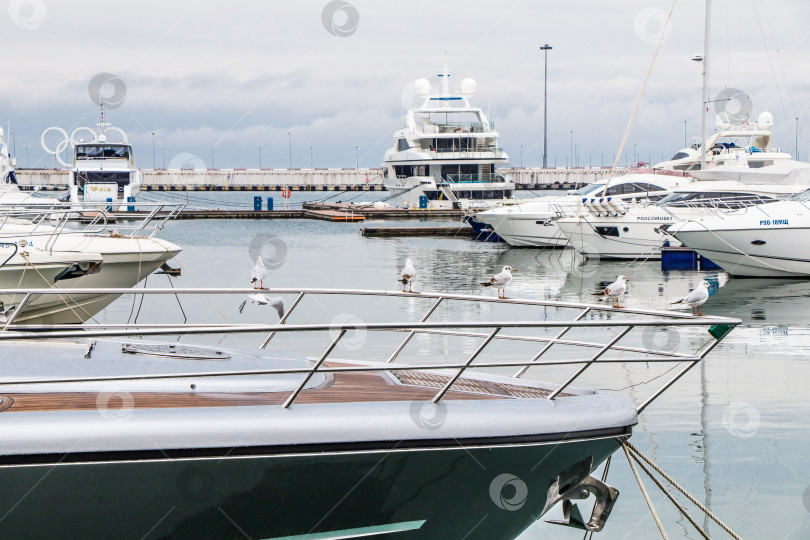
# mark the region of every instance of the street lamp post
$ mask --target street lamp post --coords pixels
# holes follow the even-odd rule
[[[547,168],[547,59],[548,51],[553,48],[547,43],[539,49],[544,51],[544,124],[543,147],[543,168]]]
[[[314,147],[310,146],[310,169],[313,169],[313,148]]]
[[[259,145],[258,149],[259,151],[259,168],[261,171],[262,167],[262,149]]]
[[[356,146],[356,170],[359,170],[359,148],[360,147]]]
[[[523,168],[523,146],[521,143],[520,148],[520,167]]]
[[[288,132],[289,144],[289,164],[288,169],[292,169],[292,143],[291,134],[292,133]]]
[[[151,131],[152,139],[153,161],[153,169],[157,168],[156,167],[156,162],[155,143],[155,133]]]
[[[574,150],[572,149],[574,148],[573,141],[573,132],[574,131],[570,130],[570,157],[571,155],[570,167],[574,168],[573,167],[573,161],[574,163],[573,154]]]
[[[162,146],[162,169],[166,170],[165,157],[165,146]]]
[[[26,157],[26,169],[30,168],[29,167],[28,154],[28,148],[26,145],[25,149]]]
[[[214,147],[211,147],[211,169],[215,169],[214,162]]]

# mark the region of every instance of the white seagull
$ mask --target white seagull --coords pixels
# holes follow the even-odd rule
[[[403,284],[403,293],[406,284],[410,287],[408,292],[412,292],[412,283],[416,276],[416,272],[414,267],[410,258],[407,258],[405,264],[405,265],[401,273],[399,281]]]
[[[252,303],[256,303],[260,306],[269,305],[274,308],[275,308],[278,314],[279,318],[283,317],[285,309],[283,300],[281,297],[269,298],[261,293],[256,293],[254,294],[248,294],[247,297]],[[241,314],[248,300],[244,300],[238,309]]]
[[[683,298],[673,303],[674,304],[683,304],[691,307],[693,315],[703,315],[700,311],[700,306],[706,302],[709,297],[709,290],[710,284],[706,281],[702,281],[697,288],[693,290]]]
[[[495,286],[498,291],[498,297],[506,299],[505,294],[505,289],[512,279],[512,272],[517,270],[509,266],[504,266],[501,272],[493,276],[487,281],[481,283],[482,286],[486,287]],[[501,291],[503,291],[503,295],[501,295]]]
[[[629,281],[625,276],[619,275],[616,281],[605,288],[600,295],[611,299],[613,308],[622,308],[619,301],[619,297],[626,292]]]
[[[263,289],[263,280],[267,275],[267,270],[260,255],[256,258],[256,263],[251,272],[251,279],[250,283],[253,284],[254,289]],[[258,281],[258,287],[255,285]]]

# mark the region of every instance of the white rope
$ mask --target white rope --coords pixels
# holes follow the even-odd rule
[[[689,500],[716,523],[731,536],[737,540],[743,539],[733,531],[705,506],[700,503],[697,499],[690,494],[671,477],[649,458],[643,454],[631,444],[626,442],[623,444],[630,449],[637,456],[643,460]]]
[[[663,539],[668,540],[668,537],[665,531],[658,515],[638,473],[628,450],[628,443],[622,441],[622,447],[625,453],[628,463],[639,486],[643,496],[649,508]]]
[[[697,523],[687,511],[673,496],[642,462],[635,454],[631,455],[639,466],[673,504],[679,511],[693,526],[698,532],[702,536],[707,540],[711,540],[709,536]]]

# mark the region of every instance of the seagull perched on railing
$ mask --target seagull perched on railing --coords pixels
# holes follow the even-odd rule
[[[403,284],[403,292],[407,292],[404,289],[405,285],[409,286],[409,292],[413,292],[412,289],[412,283],[416,276],[416,272],[414,267],[410,258],[407,258],[405,264],[405,265],[401,273],[399,281]]]
[[[498,291],[498,297],[501,298],[506,299],[505,293],[505,289],[512,279],[512,272],[517,270],[509,266],[504,266],[501,272],[493,276],[487,281],[481,283],[482,286],[486,287],[495,286]],[[503,291],[503,295],[501,295],[501,291]]]
[[[706,302],[709,297],[709,290],[710,284],[706,281],[702,281],[697,288],[693,290],[683,298],[673,303],[674,304],[683,304],[691,307],[693,315],[703,315],[700,311],[700,306]]]
[[[599,295],[603,296],[607,298],[611,298],[612,306],[616,308],[622,308],[619,301],[619,297],[626,292],[629,281],[625,276],[619,275],[616,281],[605,288]]]
[[[256,258],[256,263],[251,272],[251,279],[250,283],[254,285],[254,289],[263,289],[263,280],[267,275],[267,270],[260,255]],[[258,288],[256,285],[257,281],[259,283]]]
[[[283,299],[280,297],[269,298],[261,293],[256,293],[252,294],[248,294],[247,297],[252,303],[256,303],[260,306],[269,305],[274,308],[275,308],[280,318],[283,317],[285,311]],[[238,309],[241,314],[248,300],[244,300]]]

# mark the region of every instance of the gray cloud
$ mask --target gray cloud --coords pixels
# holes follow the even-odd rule
[[[39,145],[39,134],[51,124],[67,128],[95,124],[97,112],[87,93],[87,83],[99,72],[115,73],[127,83],[126,103],[109,114],[113,123],[129,132],[142,167],[152,166],[151,131],[156,133],[158,166],[165,146],[167,158],[188,151],[210,162],[210,148],[215,145],[216,167],[256,167],[261,145],[264,166],[287,167],[289,131],[293,134],[293,166],[308,167],[310,145],[314,148],[315,166],[352,167],[358,145],[363,166],[378,166],[400,121],[402,87],[419,77],[435,77],[446,50],[455,85],[464,77],[474,77],[480,85],[473,102],[489,111],[515,164],[519,164],[521,143],[524,148],[524,165],[538,165],[541,159],[543,64],[538,46],[547,41],[555,47],[549,56],[549,153],[564,165],[572,130],[581,165],[611,159],[620,142],[654,47],[637,34],[636,18],[644,9],[668,9],[669,1],[627,1],[609,6],[598,0],[570,2],[457,1],[401,3],[353,1],[359,15],[358,29],[348,37],[334,36],[325,30],[320,14],[327,1],[286,3],[268,1],[171,3],[143,0],[134,4],[112,4],[99,0],[65,3],[46,0],[46,17],[36,29],[22,28],[6,17],[0,25],[7,65],[0,77],[0,125],[10,124],[15,133],[18,159],[29,145],[31,164],[49,164]],[[770,1],[744,5],[730,0],[714,1],[712,96],[726,86],[740,88],[752,96],[755,114],[767,109],[775,115],[776,145],[792,150],[796,115],[805,121],[810,97],[808,34],[804,22],[810,19],[810,5],[799,0]],[[635,142],[641,159],[667,157],[682,145],[684,119],[690,135],[699,133],[700,70],[690,56],[702,51],[703,1],[679,3],[631,134],[629,152]],[[810,142],[810,128],[800,130],[800,150],[805,160]]]

